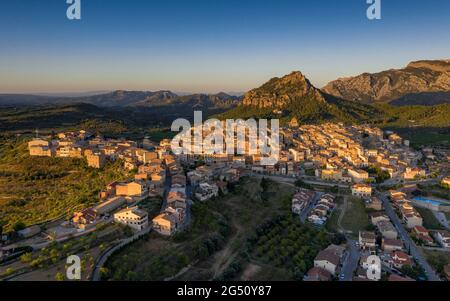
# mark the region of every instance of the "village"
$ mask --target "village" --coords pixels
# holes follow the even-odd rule
[[[423,280],[428,279],[435,280],[440,278],[427,262],[417,246],[423,246],[435,249],[450,249],[450,236],[447,217],[450,210],[450,201],[438,198],[425,198],[413,194],[420,185],[439,185],[448,190],[450,179],[446,173],[449,169],[449,154],[442,150],[425,149],[413,151],[408,142],[393,132],[367,126],[350,126],[329,123],[321,125],[292,126],[280,130],[280,153],[278,163],[274,165],[262,165],[260,155],[218,155],[212,154],[174,155],[171,150],[171,141],[166,139],[156,143],[145,137],[142,143],[123,139],[106,139],[83,130],[59,133],[56,137],[34,138],[28,144],[29,156],[43,157],[79,158],[85,160],[90,168],[101,170],[107,162],[122,162],[124,169],[132,172],[134,178],[110,183],[100,192],[95,205],[73,213],[71,219],[44,230],[37,224],[17,232],[13,238],[3,234],[0,258],[15,258],[27,251],[19,248],[32,245],[36,250],[46,246],[52,241],[65,241],[97,231],[99,225],[114,223],[130,228],[136,237],[153,230],[163,236],[172,236],[188,227],[192,219],[190,209],[193,202],[204,202],[228,193],[228,187],[245,176],[262,177],[281,182],[295,182],[299,187],[292,198],[292,213],[305,223],[310,223],[316,227],[325,227],[338,205],[337,199],[351,197],[357,199],[366,207],[372,230],[362,229],[353,237],[344,232],[347,241],[346,245],[332,245],[319,253],[314,261],[314,267],[304,276],[307,281],[328,281],[333,279],[342,281],[381,280],[381,276],[372,276],[367,272],[371,264],[367,259],[372,255],[377,255],[381,259],[383,275],[390,281]],[[425,228],[424,219],[416,208],[429,210],[439,217],[444,227],[439,230]],[[158,215],[152,216],[140,205],[150,198],[160,198],[162,205]],[[424,271],[415,279],[406,275],[404,265],[412,268],[419,267]],[[449,277],[450,265],[446,265],[441,277]]]

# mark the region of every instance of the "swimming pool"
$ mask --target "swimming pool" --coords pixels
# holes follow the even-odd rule
[[[414,197],[413,200],[429,204],[434,205],[432,206],[448,205],[447,203],[442,202],[435,200],[428,199],[423,197]]]

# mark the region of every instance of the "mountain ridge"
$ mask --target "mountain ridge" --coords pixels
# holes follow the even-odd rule
[[[398,105],[406,105],[410,104],[407,99],[414,98],[414,94],[419,94],[420,99],[411,104],[424,105],[446,103],[450,102],[450,60],[445,59],[443,60],[423,60],[410,62],[407,66],[401,69],[391,69],[375,73],[370,73],[366,72],[356,76],[339,78],[336,80],[332,81],[322,88],[322,91],[331,95],[349,100],[366,103],[387,102],[393,102]]]

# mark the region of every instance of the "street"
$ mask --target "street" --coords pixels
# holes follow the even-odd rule
[[[354,240],[347,238],[347,246],[348,248],[346,252],[345,258],[342,265],[341,274],[343,274],[343,278],[340,278],[339,281],[352,281],[354,272],[358,267],[358,265],[360,257],[360,250],[358,246],[355,244],[358,243]]]
[[[416,245],[411,239],[408,234],[401,221],[394,210],[389,200],[385,194],[380,194],[379,196],[383,203],[385,208],[386,213],[389,217],[392,222],[395,226],[399,234],[402,241],[404,242],[406,250],[410,250],[411,255],[413,256],[422,267],[424,269],[427,276],[430,281],[440,281],[440,279],[432,268],[428,263]]]

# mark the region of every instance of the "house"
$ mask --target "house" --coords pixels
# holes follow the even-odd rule
[[[330,209],[330,208],[324,205],[318,205],[314,208],[313,212],[317,215],[322,217],[326,217]]]
[[[359,234],[359,244],[362,250],[363,249],[372,249],[376,248],[376,236],[374,233],[365,231],[360,231]]]
[[[397,250],[402,250],[403,248],[403,244],[401,240],[395,239],[383,238],[382,241],[382,247],[383,251],[387,252],[391,252]]]
[[[402,208],[403,219],[406,224],[407,228],[411,229],[417,226],[422,226],[423,224],[423,219],[419,213],[414,209],[410,210],[406,210]]]
[[[138,180],[128,183],[120,183],[116,185],[116,195],[120,196],[135,197],[140,197],[145,196],[148,191],[148,190],[144,182],[139,180]]]
[[[308,216],[308,221],[309,221],[315,225],[320,226],[321,226],[326,222],[326,218],[319,216],[315,214],[312,214]]]
[[[371,223],[374,225],[381,221],[390,221],[390,218],[384,213],[386,212],[375,212],[370,214]]]
[[[85,230],[89,228],[93,225],[94,225],[98,218],[97,212],[95,212],[91,207],[80,212],[75,212],[72,221],[75,226],[80,229]]]
[[[331,251],[332,252],[340,258],[342,258],[344,253],[346,249],[344,246],[340,245],[331,244],[324,250],[329,251]]]
[[[334,252],[330,250],[323,250],[318,253],[318,254],[314,260],[314,267],[322,268],[323,269],[327,270],[330,274],[335,275],[340,262],[340,258]]]
[[[330,169],[324,169],[322,170],[321,171],[321,178],[322,180],[333,181],[341,181],[342,177],[342,170]]]
[[[86,159],[89,167],[97,168],[98,169],[103,168],[106,162],[106,157],[101,153],[97,152],[95,153],[87,153],[86,155]]]
[[[434,242],[428,230],[422,226],[415,226],[412,230],[412,232],[415,238],[427,245],[432,245]]]
[[[202,201],[202,202],[218,196],[218,189],[217,185],[208,183],[206,182],[202,182],[204,183],[200,183],[196,191],[195,196],[198,200]]]
[[[446,230],[440,230],[435,232],[435,237],[436,239],[443,248],[450,248],[450,232]]]
[[[393,239],[397,239],[398,235],[398,233],[393,224],[389,221],[381,221],[376,224],[376,225],[383,238]]]
[[[313,267],[308,271],[304,281],[331,281],[332,279],[332,274],[328,271],[325,269],[318,267]]]
[[[416,179],[420,177],[425,177],[426,175],[425,170],[418,168],[411,168],[409,166],[403,174],[403,178],[406,180],[412,180]]]
[[[48,141],[41,139],[34,139],[28,143],[28,148],[30,156],[51,157],[55,155],[55,150],[51,147],[51,143]]]
[[[114,221],[118,223],[126,225],[133,229],[140,231],[148,227],[148,216],[147,212],[137,207],[133,207],[131,208],[126,208],[115,213],[114,216]]]
[[[348,174],[352,179],[354,183],[362,183],[367,180],[368,180],[369,176],[368,172],[363,170],[357,169],[353,169],[349,168],[347,171]]]
[[[354,196],[355,196],[363,198],[370,197],[372,194],[372,187],[366,184],[354,184],[351,189],[353,197]]]
[[[152,220],[153,224],[153,228],[154,230],[162,235],[170,236],[171,235],[177,230],[178,226],[178,219],[176,215],[168,212],[163,212],[157,216]]]
[[[411,266],[414,264],[413,263],[409,256],[405,252],[398,250],[394,251],[393,250],[390,254],[392,261],[392,266],[398,269],[400,269],[404,266],[407,265]]]

